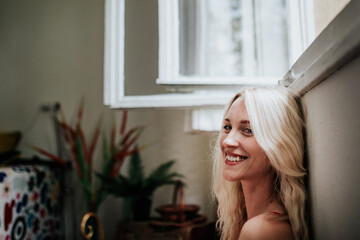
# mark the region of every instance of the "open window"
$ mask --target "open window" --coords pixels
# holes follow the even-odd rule
[[[312,13],[312,5],[311,1],[277,0],[266,1],[254,0],[228,0],[224,1],[210,0],[160,0],[156,1],[150,0],[145,3],[141,1],[106,0],[105,27],[104,103],[113,108],[144,108],[179,107],[193,108],[202,107],[220,107],[227,101],[233,90],[243,85],[274,85],[281,79],[311,41],[313,36]],[[156,78],[138,77],[128,78],[126,67],[127,58],[131,58],[132,54],[127,52],[137,41],[145,40],[137,38],[135,42],[125,37],[136,31],[148,31],[140,28],[151,20],[140,18],[154,10],[158,17],[155,21],[157,29],[151,33],[158,35],[158,43],[157,74]],[[135,93],[145,87],[150,81],[159,88],[149,93]],[[136,83],[137,87],[129,95],[126,86]],[[143,4],[153,4],[142,12]],[[144,38],[153,39],[148,33]],[[139,20],[139,25],[130,25]],[[127,3],[130,10],[128,14]]]
[[[269,1],[235,0],[222,1],[212,0],[200,0],[196,1],[188,0],[159,0],[159,73],[158,84],[177,85],[216,85],[220,86],[233,85],[267,85],[276,84],[306,48],[310,40],[306,11],[309,7],[305,5],[304,1],[293,1],[273,0]]]

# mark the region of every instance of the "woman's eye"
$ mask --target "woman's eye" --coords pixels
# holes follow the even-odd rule
[[[229,131],[233,128],[229,125],[225,125],[224,128],[225,131]]]
[[[253,134],[251,129],[249,128],[244,128],[243,131],[248,134]]]

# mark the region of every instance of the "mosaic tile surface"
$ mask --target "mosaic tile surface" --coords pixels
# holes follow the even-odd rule
[[[61,174],[60,170],[44,166],[9,166],[0,168],[0,240],[34,239],[35,240],[60,239],[61,227],[61,197],[60,199]]]

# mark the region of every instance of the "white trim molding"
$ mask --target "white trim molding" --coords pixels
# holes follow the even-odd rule
[[[184,86],[188,85],[209,86],[223,86],[230,85],[239,86],[239,82],[242,85],[263,85],[261,86],[268,85],[275,85],[281,77],[221,77],[219,80],[219,77],[193,77],[181,76],[176,79],[176,81],[169,81],[157,79],[157,83],[170,86],[175,85]]]
[[[178,28],[179,24],[179,11],[178,0],[158,0],[158,13],[159,19],[158,23],[159,29],[159,49],[158,72],[158,79],[177,79],[179,76],[179,32]],[[157,80],[157,84],[162,81]]]
[[[211,94],[207,93],[200,93],[178,94],[177,93],[171,94],[162,94],[146,95],[142,96],[140,95],[123,97],[119,105],[111,106],[111,108],[122,109],[134,109],[169,108],[197,108],[205,106],[212,107],[223,107],[229,100],[229,92],[224,93],[215,93]]]
[[[105,0],[105,36],[104,59],[104,104],[108,106],[112,106],[124,98],[124,53],[125,15],[125,0]]]

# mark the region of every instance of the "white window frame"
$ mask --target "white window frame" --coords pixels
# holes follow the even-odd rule
[[[208,79],[183,77],[179,76],[179,57],[178,39],[179,29],[176,27],[178,23],[178,14],[173,15],[177,8],[177,0],[158,0],[159,12],[159,77],[156,83],[161,84],[181,86],[191,86],[193,91],[189,93],[174,93],[132,96],[126,96],[124,84],[124,51],[125,41],[124,37],[125,31],[125,0],[105,0],[105,40],[104,63],[104,104],[112,108],[124,109],[141,108],[186,108],[209,107],[221,107],[228,101],[229,95],[229,90],[222,89],[215,91],[210,91],[201,89],[202,85],[214,85],[220,86],[233,85],[254,85],[258,84],[265,85],[274,85],[280,78],[273,79],[273,82],[268,82],[269,78],[229,78],[219,81],[214,81],[209,84]],[[295,1],[301,4],[301,0]]]
[[[157,84],[168,85],[190,86],[207,85],[215,85],[219,86],[234,85],[276,85],[282,76],[273,77],[265,76],[225,77],[196,77],[180,76],[180,66],[179,61],[180,57],[179,28],[179,11],[178,0],[158,0],[159,8],[159,68],[158,66],[159,76],[156,80]],[[312,0],[292,0],[288,1],[289,7],[289,27],[290,31],[288,35],[290,55],[289,62],[293,64],[306,48],[314,36],[314,31],[313,24],[309,24],[309,20],[313,22],[312,11]],[[244,0],[244,5],[249,6],[252,0]],[[250,59],[253,53],[248,53]],[[253,24],[249,23],[245,27]],[[258,40],[263,42],[263,39]]]
[[[123,109],[156,108],[189,108],[206,106],[213,107],[223,106],[228,100],[228,92],[222,91],[217,91],[210,94],[205,91],[198,91],[191,93],[184,94],[180,93],[158,94],[148,95],[129,96],[125,95],[124,63],[124,51],[125,41],[124,37],[125,31],[125,0],[105,0],[105,39],[104,62],[104,104],[110,108]]]

